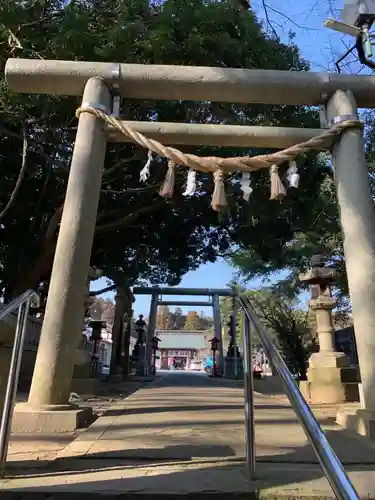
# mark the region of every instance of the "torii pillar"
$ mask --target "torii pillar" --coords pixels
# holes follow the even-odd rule
[[[45,314],[28,404],[16,405],[12,429],[21,432],[72,432],[89,418],[88,409],[81,409],[69,403],[78,333],[81,329],[87,276],[90,260],[98,207],[107,140],[104,122],[88,113],[83,113],[80,117],[77,131],[63,211],[54,260]],[[82,106],[97,106],[102,109],[111,110],[111,94],[103,79],[94,76],[87,81],[83,95]]]
[[[339,411],[337,415],[337,422],[375,440],[375,214],[366,161],[362,133],[358,128],[349,128],[342,132],[335,144],[332,153],[332,157],[343,236],[343,243],[349,289],[350,293],[361,380],[360,388],[361,408],[357,412]],[[330,123],[336,123],[357,118],[357,104],[351,91],[337,91],[329,100],[327,106],[327,118]]]

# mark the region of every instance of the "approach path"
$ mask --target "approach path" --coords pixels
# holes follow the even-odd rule
[[[117,402],[87,430],[61,452],[56,460],[46,468],[20,472],[18,477],[0,482],[0,490],[20,489],[25,491],[107,493],[158,494],[157,498],[206,492],[223,492],[228,499],[231,493],[244,493],[261,489],[263,494],[287,496],[333,497],[328,484],[290,406],[284,399],[258,393],[255,399],[257,471],[257,480],[252,484],[246,481],[244,465],[245,442],[244,429],[243,391],[241,383],[209,378],[206,374],[180,372],[166,372],[154,382],[136,392],[125,400]],[[336,425],[333,419],[335,407],[315,407],[314,411],[335,450],[361,494],[375,498],[375,444]],[[257,389],[269,393],[271,379],[257,382]]]

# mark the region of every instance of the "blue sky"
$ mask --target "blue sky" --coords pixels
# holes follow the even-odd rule
[[[209,263],[201,266],[198,270],[187,273],[182,280],[179,287],[194,288],[225,288],[231,280],[235,271],[231,266],[222,260],[213,263]],[[150,297],[146,296],[137,296],[134,309],[137,314],[141,314],[148,315],[150,303]],[[92,283],[91,290],[98,290],[106,286],[106,279],[100,279]],[[185,297],[188,300],[207,301],[207,297]],[[212,316],[212,308],[199,308],[199,310],[204,312],[208,316]],[[185,298],[177,295],[168,297],[169,300],[183,300]],[[255,288],[260,285],[260,280],[254,280],[249,286]],[[196,307],[183,307],[183,311],[196,310]],[[114,293],[107,293],[102,296],[113,299]],[[171,307],[172,311],[175,308]]]
[[[345,44],[349,44],[353,41],[323,27],[325,17],[337,17],[337,12],[330,12],[329,4],[339,8],[343,6],[344,0],[333,1],[321,0],[266,0],[268,18],[281,39],[287,41],[289,32],[295,32],[295,41],[301,51],[303,57],[309,61],[314,71],[334,70],[334,62],[345,50]],[[201,288],[225,288],[232,278],[234,271],[229,264],[219,259],[216,263],[203,265],[197,270],[186,274],[181,282],[179,287]],[[146,296],[138,296],[135,305],[135,313],[148,315],[150,298]],[[265,12],[262,0],[251,2],[259,18],[267,25]],[[92,289],[96,290],[102,288],[106,285],[105,280],[100,279],[92,284]],[[248,288],[255,288],[260,285],[260,280],[248,283]],[[203,310],[207,315],[211,315],[211,309]],[[348,66],[342,70],[348,72],[352,68]],[[178,300],[183,298],[177,296],[169,298]],[[107,297],[113,298],[113,294],[106,294]]]
[[[234,270],[227,264],[223,261],[218,261],[215,263],[209,263],[201,266],[198,270],[187,273],[182,280],[179,287],[198,288],[225,288],[232,278]],[[134,308],[137,314],[143,314],[147,316],[149,311],[150,299],[148,296],[138,296],[136,299],[135,308]],[[93,283],[91,288],[94,290],[99,289],[105,286],[105,282],[101,279]],[[212,308],[199,308],[208,316],[212,315]],[[189,300],[206,301],[208,297],[195,297],[193,298],[186,298]],[[184,298],[180,296],[169,296],[168,299],[173,300],[184,300]],[[183,311],[196,310],[196,307],[184,307]],[[114,294],[106,294],[104,295],[112,298]]]

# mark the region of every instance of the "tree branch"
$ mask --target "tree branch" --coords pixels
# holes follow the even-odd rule
[[[133,156],[127,159],[122,159],[117,162],[110,168],[103,173],[103,181],[105,180],[113,174],[124,165],[129,163],[137,159],[137,155],[133,155]]]
[[[44,239],[47,241],[51,239],[54,235],[58,225],[60,223],[64,206],[63,203],[55,212],[53,216],[51,218],[48,225],[47,230],[46,230]]]
[[[119,190],[103,189],[102,188],[101,193],[108,194],[124,195],[128,195],[135,194],[135,193],[140,194],[145,192],[155,190],[155,191],[163,184],[161,183],[160,183],[156,185],[148,185],[147,187],[139,188],[130,188],[123,191]]]
[[[93,297],[97,296],[99,295],[113,290],[116,289],[117,285],[115,284],[106,287],[100,290],[90,292],[90,296]]]
[[[66,173],[69,173],[69,167],[68,167],[61,162],[52,158],[47,154],[42,151],[39,150],[35,152],[40,155],[43,158],[49,163],[56,166],[61,169]],[[0,123],[0,130],[4,133],[12,137],[17,138],[23,140],[23,136],[19,134],[8,129],[2,125]],[[40,143],[29,138],[28,140],[28,144],[37,148],[41,147],[40,146]]]
[[[297,23],[291,18],[282,12],[265,3],[265,0],[261,0],[266,14],[267,19],[268,18],[267,9],[268,9],[283,17],[290,22],[295,26],[300,29],[312,31],[316,31],[320,30],[317,28],[313,28],[306,26],[302,26]],[[270,22],[268,21],[271,27],[272,26]],[[272,28],[274,32],[275,33],[276,33],[274,29]]]
[[[7,204],[0,214],[0,221],[7,214],[10,209],[16,198],[24,178],[27,166],[27,155],[28,145],[27,128],[25,124],[23,127],[23,139],[22,158],[21,167],[17,181],[13,191]]]
[[[279,37],[276,31],[269,18],[268,11],[269,6],[265,3],[265,0],[262,0],[263,9],[265,14],[266,21],[268,25],[273,33],[277,41],[278,40],[279,42]]]
[[[107,232],[117,229],[121,227],[126,226],[130,223],[135,221],[138,217],[146,213],[154,210],[165,203],[166,203],[166,200],[161,200],[151,205],[145,206],[140,208],[134,212],[116,221],[106,224],[100,225],[96,227],[95,235],[101,234]]]

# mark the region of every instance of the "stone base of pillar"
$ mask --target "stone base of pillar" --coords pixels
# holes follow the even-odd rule
[[[124,376],[121,374],[111,374],[109,377],[109,381],[112,383],[120,383],[124,381]]]
[[[137,376],[143,376],[147,374],[146,370],[147,366],[147,361],[145,356],[146,352],[146,346],[144,345],[139,345],[136,350],[135,348],[133,351],[133,362],[135,366],[135,371]]]
[[[327,353],[322,352],[312,354],[309,360],[309,367],[307,373],[307,381],[300,381],[300,390],[307,401],[313,404],[333,404],[359,401],[358,378],[358,372],[357,368],[349,366],[349,361],[347,357],[344,353],[332,352]]]
[[[307,401],[312,404],[337,404],[347,402],[355,402],[359,401],[358,383],[341,383],[329,385],[321,383],[306,381],[300,381],[300,389],[302,394]]]
[[[81,408],[73,407],[70,409],[65,408],[60,410],[55,409],[51,410],[39,409],[35,409],[31,407],[26,403],[20,403],[15,406],[14,410],[11,430],[15,433],[68,433],[73,432],[80,428],[87,427],[93,420],[92,408]]]
[[[243,367],[243,362],[241,357],[239,358],[230,357],[226,356],[224,359],[224,377],[227,378],[235,378],[235,364],[237,360],[237,379],[239,379],[243,380],[244,376]]]
[[[93,371],[93,367],[91,362],[79,365],[78,364],[74,365],[74,367],[73,378],[77,379],[88,378],[88,379],[92,377]]]
[[[147,366],[144,360],[143,359],[139,359],[136,365],[136,375],[139,376],[147,376],[147,369],[146,371]]]
[[[363,436],[367,437],[372,440],[375,440],[375,410],[356,409],[350,410],[344,409],[346,410],[338,410],[336,418],[336,422],[340,425]]]
[[[83,340],[79,338],[80,344],[75,352],[75,361],[73,377],[78,378],[91,378],[93,371],[92,363],[91,350],[83,345]]]
[[[307,401],[313,404],[334,404],[348,402],[354,402],[359,401],[358,378],[358,373],[356,368],[346,367],[342,368],[332,367],[322,367],[318,368],[309,368],[307,374],[308,381],[300,381],[300,390]]]
[[[76,377],[72,379],[71,391],[80,394],[96,394],[100,383],[100,379],[91,377],[90,378],[86,377]]]

